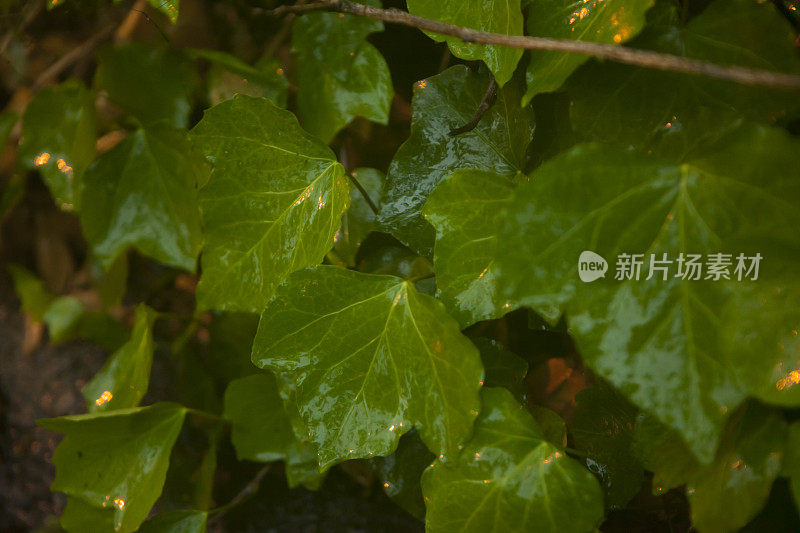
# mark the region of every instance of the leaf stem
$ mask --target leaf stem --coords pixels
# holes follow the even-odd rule
[[[215,414],[200,410],[188,407],[185,408],[187,412],[196,416],[202,418],[216,422],[228,424],[230,423],[230,421]]]
[[[347,176],[350,180],[355,186],[358,190],[368,205],[375,215],[378,215],[378,209],[376,205],[370,197],[367,192],[357,179],[348,172]]]
[[[329,11],[347,13],[407,26],[435,33],[456,37],[467,43],[476,43],[534,50],[556,51],[586,55],[645,68],[699,75],[722,79],[742,84],[794,89],[800,89],[800,76],[770,71],[733,66],[725,66],[670,54],[609,44],[576,40],[526,36],[515,36],[481,31],[440,22],[411,14],[397,9],[382,9],[359,4],[346,0],[321,0],[307,4],[291,6],[284,5],[267,12],[273,15],[300,14],[312,11]]]
[[[231,499],[228,503],[213,510],[209,511],[209,515],[213,515],[212,522],[216,523],[229,511],[244,502],[256,493],[264,476],[268,473],[273,464],[267,462],[243,488],[238,494]]]
[[[493,106],[496,100],[498,87],[497,83],[493,75],[490,74],[491,80],[482,101],[469,121],[463,126],[451,129],[449,133],[450,136],[456,136],[473,130],[479,123],[484,114]]]

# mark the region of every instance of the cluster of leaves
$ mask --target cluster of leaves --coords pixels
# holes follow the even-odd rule
[[[40,422],[66,436],[55,454],[55,489],[70,496],[61,524],[69,531],[202,531],[213,509],[172,510],[146,520],[163,489],[171,450],[188,415],[218,420],[213,439],[221,438],[226,423],[239,459],[258,462],[284,461],[289,486],[318,487],[330,466],[352,459],[370,459],[390,496],[434,531],[592,531],[609,510],[624,508],[650,477],[656,494],[684,486],[694,526],[702,532],[742,528],[762,509],[777,477],[788,477],[800,505],[800,422],[791,422],[800,404],[800,279],[800,173],[800,141],[789,132],[800,110],[796,93],[744,87],[721,81],[604,63],[573,55],[478,45],[443,37],[460,63],[414,85],[412,130],[384,173],[372,168],[346,169],[328,145],[356,116],[386,125],[393,94],[389,64],[366,37],[384,29],[381,22],[333,13],[309,13],[296,19],[292,41],[297,118],[287,107],[288,85],[283,70],[271,57],[250,65],[220,51],[173,49],[139,43],[101,49],[91,91],[76,80],[39,91],[22,118],[18,170],[38,170],[59,206],[77,213],[111,305],[121,301],[129,249],[172,267],[198,273],[197,313],[212,311],[227,358],[250,348],[253,366],[231,360],[222,402],[140,404],[151,376],[154,310],[137,306],[134,328],[84,390],[89,413]],[[408,1],[409,12],[449,23],[512,35],[527,34],[634,46],[727,64],[800,72],[792,30],[770,3],[751,0],[682,1],[652,0]],[[535,404],[523,388],[529,363],[502,345],[469,332],[524,307],[550,328],[565,324],[594,380],[566,419]],[[660,279],[579,281],[575,266],[583,249],[611,258],[621,253],[759,253],[764,257],[758,281]],[[54,341],[103,329],[77,301],[49,294],[29,271],[12,269],[26,311],[48,324]],[[94,97],[101,92],[125,112],[126,138],[97,157]],[[473,130],[453,136],[450,129],[469,121],[493,76],[500,88],[496,102]],[[212,107],[188,130],[199,82],[195,60],[211,64],[205,80]],[[404,244],[366,258],[361,244],[374,231],[389,234]],[[248,80],[246,93],[216,84],[227,75]],[[4,116],[0,132],[10,130],[15,118]]]

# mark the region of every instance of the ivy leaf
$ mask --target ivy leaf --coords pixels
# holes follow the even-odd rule
[[[602,493],[596,479],[577,462],[548,442],[532,416],[504,388],[485,388],[482,392],[483,409],[476,422],[474,435],[454,461],[446,463],[438,461],[423,474],[422,484],[427,506],[426,530],[431,532],[470,531],[590,531],[598,525],[603,515]]]
[[[440,183],[428,198],[423,211],[426,218],[434,227],[437,233],[434,251],[434,261],[438,291],[449,313],[457,319],[463,328],[483,320],[502,317],[510,306],[497,292],[494,262],[497,240],[496,227],[501,224],[500,215],[502,210],[508,203],[513,190],[513,183],[509,178],[488,172],[473,170],[460,170]]]
[[[523,18],[519,0],[407,0],[409,13],[457,26],[465,27],[481,31],[511,35],[523,35]],[[522,49],[499,46],[490,46],[463,42],[460,38],[440,35],[430,32],[424,32],[437,41],[446,41],[453,55],[465,60],[483,60],[490,69],[501,87],[510,80],[522,55]]]
[[[800,194],[795,176],[799,163],[797,143],[784,132],[763,126],[743,125],[692,159],[676,163],[594,145],[581,145],[539,168],[530,182],[520,186],[502,217],[505,222],[499,236],[498,276],[504,296],[523,305],[557,305],[565,307],[572,331],[585,362],[632,401],[683,435],[693,452],[703,463],[711,460],[727,416],[747,395],[734,375],[733,367],[763,361],[763,351],[724,354],[719,318],[731,296],[749,283],[762,284],[797,272],[800,238],[790,229],[800,224],[798,207],[784,200]],[[677,262],[680,254],[709,254],[722,252],[732,254],[731,281],[706,279],[694,281],[678,277],[675,263],[667,280],[660,271],[646,281],[651,255]],[[580,282],[577,270],[578,257],[588,249],[612,261],[609,275],[590,284]],[[645,254],[646,262],[640,280],[615,281],[613,259],[623,252]],[[764,259],[758,281],[735,279],[736,253],[752,258],[759,252]]]
[[[720,336],[725,354],[736,377],[749,391],[751,395],[767,403],[791,407],[800,406],[800,362],[797,357],[800,352],[800,322],[796,303],[800,297],[800,292],[795,267],[787,265],[785,279],[742,287],[733,297],[720,316],[721,332]]]
[[[274,376],[265,372],[232,381],[227,387],[225,397],[224,418],[232,422],[231,437],[238,459],[265,462],[285,460],[287,464],[287,477],[291,488],[300,483],[313,486],[321,481],[322,477],[316,468],[316,458],[310,446],[298,439],[283,405]],[[312,469],[307,467],[313,463]]]
[[[394,450],[401,435],[416,426],[423,441],[435,454],[451,457],[469,434],[479,407],[478,393],[483,377],[478,352],[445,312],[440,302],[416,291],[411,283],[394,277],[369,275],[333,267],[316,267],[293,274],[263,311],[251,358],[256,365],[274,371],[283,389],[293,389],[295,401],[312,443],[317,449],[320,469],[324,470],[333,464],[351,458],[389,455]]]
[[[350,193],[350,205],[342,218],[342,224],[334,239],[334,249],[337,255],[343,259],[348,265],[354,265],[359,247],[368,234],[373,231],[378,231],[380,227],[376,220],[376,216],[359,190],[353,186]],[[381,196],[384,188],[385,178],[384,174],[373,168],[360,168],[351,173],[355,177],[375,204]]]
[[[142,253],[166,264],[194,271],[202,239],[200,215],[197,202],[197,189],[207,180],[208,169],[200,154],[195,151],[183,131],[161,126],[138,130],[119,143],[115,148],[99,157],[85,174],[81,220],[86,238],[96,255],[108,269],[117,256],[131,246],[136,248]]]
[[[366,41],[367,35],[384,30],[382,22],[362,17],[332,13],[309,13],[294,21],[292,49],[297,56],[298,110],[304,128],[328,144],[337,132],[358,116],[383,124],[388,124],[389,112],[393,95],[392,82],[388,66],[378,50]],[[380,0],[362,0],[363,4],[380,7]]]
[[[71,81],[58,86],[44,89],[34,97],[25,112],[19,150],[19,160],[24,169],[35,169],[39,171],[58,205],[67,210],[79,208],[82,175],[94,158],[96,141],[94,101],[91,95],[82,84],[76,81]]]
[[[621,44],[634,36],[645,26],[645,14],[655,0],[592,0],[585,2],[575,2],[571,0],[540,0],[531,3],[527,18],[527,33],[532,36],[614,44]],[[532,50],[526,73],[527,91],[523,99],[523,105],[527,105],[537,93],[556,91],[575,69],[588,60],[589,56],[578,54]]]
[[[79,506],[101,515],[103,509],[114,509],[113,520],[114,530],[124,533],[135,531],[144,520],[161,492],[166,474],[171,449],[183,424],[185,409],[177,404],[161,403],[149,407],[117,410],[112,412],[70,416],[39,421],[40,426],[66,435],[55,452],[53,461],[56,467],[56,478],[52,486],[52,490],[66,493]]]
[[[29,315],[31,319],[37,322],[42,322],[47,311],[55,297],[45,286],[42,280],[41,280],[28,270],[20,265],[12,264],[8,264],[7,269],[12,278],[15,291],[21,302],[21,309]]]
[[[396,503],[414,517],[424,521],[425,511],[425,505],[420,484],[421,477],[425,469],[434,461],[435,457],[427,448],[420,438],[417,432],[412,430],[401,437],[394,453],[388,456],[375,459],[376,470],[382,482],[386,494]]]
[[[349,201],[349,186],[342,167],[329,148],[303,131],[292,114],[276,107],[268,101],[239,95],[208,110],[193,131],[193,137],[214,164],[211,181],[201,192],[201,207],[206,230],[206,239],[202,262],[203,274],[197,290],[198,307],[208,309],[260,312],[279,283],[291,272],[320,262],[333,245],[333,239]]]
[[[156,313],[141,303],[136,309],[134,326],[129,340],[113,354],[109,358],[103,367],[83,389],[82,393],[87,402],[89,412],[99,412],[126,408],[137,407],[149,386],[154,347],[152,329]]]
[[[786,455],[784,471],[790,476],[790,483],[796,507],[800,510],[800,422],[795,422],[789,426],[786,448]]]
[[[139,530],[139,533],[205,533],[207,523],[208,513],[196,510],[172,510],[155,516],[144,522]]]
[[[472,72],[463,66],[454,66],[439,74],[414,85],[413,118],[410,137],[399,149],[388,170],[387,185],[380,207],[379,222],[396,237],[416,251],[430,257],[435,234],[421,215],[422,206],[436,185],[458,169],[475,169],[511,177],[524,170],[526,149],[532,137],[534,128],[533,113],[530,107],[520,109],[518,89],[512,84],[498,92],[497,101],[473,130],[456,136],[450,136],[450,130],[468,122],[480,104],[489,82],[486,75]]]
[[[156,47],[140,42],[114,47],[108,47],[98,51],[98,66],[94,82],[97,88],[106,91],[110,99],[136,118],[145,126],[164,120],[179,128],[187,126],[191,108],[190,99],[198,84],[197,76],[191,62],[177,51],[163,47]]]
[[[634,432],[636,425],[637,409],[626,400],[609,385],[603,381],[599,381],[592,387],[581,391],[577,397],[577,407],[574,413],[570,427],[575,448],[587,453],[586,464],[590,471],[598,475],[606,496],[605,500],[607,508],[614,509],[624,508],[628,503],[640,490],[644,477],[643,466],[633,453]]]
[[[741,418],[729,427],[714,461],[709,468],[702,469],[687,485],[687,496],[691,507],[692,523],[699,531],[734,531],[743,527],[757,515],[767,501],[773,482],[780,472],[787,427],[782,417],[766,408],[754,404],[748,406]]]
[[[258,61],[253,67],[234,56],[220,51],[205,49],[189,49],[187,52],[190,57],[205,59],[211,63],[211,68],[207,75],[207,80],[210,103],[214,105],[231,98],[236,94],[243,94],[256,97],[265,97],[271,100],[278,107],[285,108],[288,95],[288,82],[283,72],[276,60],[269,58]]]
[[[44,323],[47,324],[51,343],[56,344],[72,339],[86,310],[80,300],[72,296],[62,296],[53,300],[44,314],[43,319]]]
[[[730,120],[727,114],[734,110],[744,117],[772,122],[785,118],[800,109],[796,95],[790,91],[752,87],[701,76],[677,74],[610,63],[590,62],[577,71],[565,86],[572,99],[571,113],[574,129],[591,138],[627,145],[643,146],[672,137],[681,137],[681,131],[694,121],[699,122],[698,128],[705,133],[711,123]],[[796,53],[795,34],[773,5],[747,0],[715,0],[701,13],[684,24],[675,7],[666,2],[658,3],[650,12],[648,26],[630,45],[721,64],[794,73],[800,72],[800,56]],[[703,116],[698,116],[703,106],[709,108]],[[687,149],[692,150],[696,146],[689,142]]]

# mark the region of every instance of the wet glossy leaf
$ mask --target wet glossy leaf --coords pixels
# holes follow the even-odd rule
[[[113,412],[70,416],[38,421],[41,426],[66,435],[55,452],[53,461],[56,467],[56,478],[51,489],[70,495],[70,501],[101,515],[103,509],[113,509],[113,522],[115,530],[124,533],[134,531],[144,520],[161,492],[169,461],[169,455],[183,422],[185,410],[176,404],[162,403],[150,407],[118,410]]]
[[[98,66],[95,78],[96,87],[107,92],[110,99],[136,118],[144,125],[150,125],[159,121],[167,121],[177,127],[186,127],[191,109],[190,100],[198,84],[198,79],[191,62],[177,51],[163,47],[157,47],[140,42],[105,48],[98,52]]]
[[[206,239],[202,262],[203,274],[198,289],[198,304],[200,308],[260,312],[278,284],[291,272],[320,262],[333,245],[333,239],[349,200],[349,186],[342,167],[335,159],[329,148],[303,131],[292,114],[276,107],[265,99],[238,96],[206,111],[203,120],[193,129],[193,137],[214,165],[211,181],[201,192],[201,205],[206,232]]]
[[[489,32],[511,35],[523,35],[523,17],[521,11],[520,0],[407,0],[408,11],[416,15],[454,25]],[[432,38],[438,41],[446,41],[454,55],[464,60],[483,60],[494,74],[500,87],[510,80],[522,55],[522,49],[466,43],[455,37],[448,37],[426,32]]]
[[[137,308],[133,330],[129,340],[108,358],[103,367],[83,389],[82,393],[87,402],[89,412],[97,412],[137,407],[148,389],[153,358],[154,345],[152,331],[156,313],[141,303]]]
[[[718,319],[730,297],[749,283],[763,284],[784,277],[797,268],[799,237],[789,229],[800,225],[800,211],[784,199],[798,195],[795,173],[799,163],[797,143],[780,130],[744,125],[727,135],[707,151],[679,164],[593,145],[582,145],[542,166],[532,177],[532,181],[519,187],[503,218],[506,222],[500,233],[498,266],[505,296],[529,306],[556,305],[565,306],[570,326],[585,362],[631,400],[680,432],[701,461],[710,462],[728,412],[737,406],[747,393],[736,380],[732,366],[763,360],[763,350],[727,355],[719,338],[723,331]],[[659,270],[647,281],[650,254],[677,262],[680,253],[707,254],[722,252],[732,254],[731,281],[707,279],[685,280],[677,276],[677,263],[665,280]],[[578,256],[586,249],[598,253],[611,263],[604,279],[582,284],[577,271]],[[623,252],[646,254],[640,280],[616,281],[615,258]],[[766,258],[760,268],[759,281],[735,279],[736,253],[751,257],[759,253]]]
[[[573,416],[570,428],[575,448],[588,454],[584,462],[590,471],[599,476],[602,488],[604,489],[606,506],[612,509],[625,507],[632,497],[639,493],[644,477],[643,466],[633,453],[634,430],[636,425],[637,409],[605,382],[599,381],[592,387],[581,391],[577,397],[577,407]]]
[[[147,520],[139,529],[139,533],[205,533],[208,515],[206,512],[194,510],[172,510],[155,516]]]
[[[645,26],[645,13],[653,4],[655,0],[590,0],[583,2],[576,2],[572,0],[538,0],[531,3],[527,18],[527,33],[532,36],[575,40],[613,44],[620,44],[635,36]],[[556,91],[575,69],[590,58],[586,55],[532,50],[526,73],[527,89],[522,105],[526,105],[538,93]]]
[[[520,96],[517,88],[510,84],[499,93],[495,105],[485,113],[475,130],[455,136],[450,136],[450,130],[468,123],[484,96],[488,82],[487,75],[469,71],[465,66],[454,66],[440,74],[415,84],[413,103],[414,115],[410,137],[399,149],[388,170],[387,187],[381,203],[379,220],[395,237],[425,255],[430,256],[434,240],[434,232],[421,215],[423,204],[436,185],[458,169],[475,169],[511,177],[524,169],[526,149],[532,137],[534,126],[532,109],[521,109],[518,104]]]
[[[427,448],[416,431],[412,431],[402,436],[394,453],[386,457],[375,459],[376,470],[382,482],[385,493],[397,504],[418,519],[424,520],[425,512],[425,505],[420,484],[421,477],[425,469],[434,461],[435,457]]]
[[[687,484],[687,497],[691,507],[692,523],[700,531],[735,531],[745,526],[763,507],[769,496],[773,481],[780,472],[786,436],[786,424],[782,416],[763,407],[754,404],[748,406],[739,420],[733,420],[726,432],[712,466],[699,470]]]
[[[58,205],[67,210],[79,209],[82,175],[94,157],[96,141],[94,99],[82,84],[76,81],[71,81],[58,86],[44,89],[34,97],[25,112],[19,150],[19,164],[26,169],[35,169],[39,171]]]
[[[55,296],[47,289],[42,281],[27,269],[19,265],[13,264],[8,264],[7,269],[11,276],[14,284],[14,289],[21,303],[21,308],[24,312],[28,313],[33,320],[39,322],[43,321],[44,316]]]
[[[503,316],[510,306],[497,292],[495,273],[493,263],[496,253],[497,227],[501,222],[500,218],[502,210],[508,203],[513,190],[512,179],[488,172],[473,170],[460,170],[440,183],[428,198],[423,211],[426,219],[433,225],[437,232],[434,250],[434,261],[438,291],[449,313],[457,319],[463,328],[480,321]]]
[[[207,75],[207,80],[210,104],[214,105],[231,98],[236,94],[243,94],[255,97],[266,97],[279,107],[285,108],[288,94],[288,83],[282,69],[275,59],[260,60],[252,66],[232,55],[220,51],[204,49],[191,49],[187,52],[191,57],[207,59],[212,65]]]
[[[337,233],[335,239],[334,251],[349,265],[354,265],[357,253],[362,242],[370,232],[379,230],[381,226],[377,223],[375,214],[369,206],[362,194],[356,187],[351,187],[349,209],[343,214],[341,227]],[[352,174],[366,191],[373,203],[377,204],[384,188],[385,178],[384,174],[375,169],[369,168],[356,169]]]
[[[422,483],[427,506],[426,530],[432,532],[469,531],[481,532],[486,531],[590,531],[598,525],[603,515],[602,493],[596,479],[576,461],[545,440],[543,433],[529,413],[515,401],[510,392],[501,388],[487,388],[482,391],[483,408],[475,426],[475,432],[456,460],[448,463],[437,462],[424,473]]]
[[[394,450],[401,435],[416,426],[423,441],[434,453],[451,456],[468,436],[479,407],[478,390],[484,376],[477,351],[445,312],[440,302],[415,290],[412,284],[395,277],[367,275],[334,267],[316,267],[296,273],[278,291],[263,313],[253,348],[253,362],[276,373],[282,388],[293,388],[295,401],[312,443],[316,446],[321,470],[345,459],[389,454]]]
[[[298,110],[304,128],[328,144],[337,132],[358,116],[386,125],[393,94],[392,82],[388,66],[379,51],[366,40],[368,34],[383,31],[383,22],[352,15],[342,15],[335,13],[311,13],[298,18],[293,25],[292,51],[296,54],[298,92],[297,97]],[[363,4],[380,7],[380,0],[361,0]]]
[[[63,296],[55,299],[49,306],[43,316],[43,322],[47,324],[50,340],[54,345],[71,339],[75,334],[81,319],[85,312],[84,306],[77,298],[70,296]]]
[[[113,149],[99,157],[84,176],[83,209],[81,213],[81,220],[85,235],[95,254],[107,268],[129,247],[134,247],[142,253],[166,264],[194,271],[202,239],[200,215],[197,200],[197,188],[207,180],[208,169],[200,154],[192,147],[183,131],[159,126],[138,130],[130,135]]]
[[[750,87],[702,76],[682,75],[609,63],[592,62],[577,71],[565,87],[573,98],[572,111],[573,125],[578,132],[595,139],[612,141],[624,145],[646,145],[659,140],[679,136],[688,123],[698,120],[701,106],[711,108],[700,121],[700,129],[709,129],[709,123],[731,120],[725,114],[733,110],[746,117],[774,122],[800,109],[795,92]],[[795,34],[772,4],[748,0],[715,0],[700,14],[684,24],[675,8],[667,2],[659,3],[650,13],[648,27],[631,45],[718,63],[794,73],[800,72],[800,58],[794,45]],[[685,148],[689,151],[698,148],[691,141]]]

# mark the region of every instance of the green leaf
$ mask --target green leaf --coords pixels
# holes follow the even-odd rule
[[[440,74],[414,84],[413,117],[410,137],[399,149],[388,170],[387,185],[381,204],[379,222],[397,238],[417,251],[430,256],[435,234],[421,215],[422,206],[436,185],[458,169],[475,169],[510,177],[525,169],[526,149],[533,135],[534,126],[532,109],[519,107],[519,92],[513,83],[498,93],[497,102],[483,116],[476,129],[456,136],[450,136],[450,130],[468,123],[484,96],[488,82],[487,75],[469,71],[465,66],[454,66]]]
[[[424,473],[422,481],[427,508],[426,530],[431,532],[470,531],[534,531],[538,532],[591,531],[598,525],[603,515],[602,493],[595,478],[577,462],[545,440],[543,433],[530,414],[514,400],[510,392],[501,388],[487,388],[482,391],[483,408],[475,426],[475,433],[455,461],[445,463],[438,461]]]
[[[48,327],[50,340],[54,345],[72,339],[77,330],[80,322],[86,310],[81,302],[77,298],[70,296],[64,296],[54,299],[43,316],[43,321]]]
[[[21,309],[30,315],[31,319],[37,322],[42,322],[47,311],[55,297],[45,286],[43,282],[27,269],[19,265],[13,264],[8,264],[7,268],[12,278],[14,285],[14,289],[21,302]]]
[[[220,51],[204,49],[188,49],[187,54],[194,58],[202,58],[211,62],[211,67],[207,75],[207,80],[210,103],[214,105],[231,98],[236,94],[243,94],[255,97],[265,97],[271,100],[278,107],[285,108],[288,95],[288,82],[282,70],[275,59],[269,58],[262,59],[252,66],[232,55]]]
[[[588,454],[585,460],[587,467],[598,476],[605,493],[606,506],[611,509],[624,508],[633,497],[639,492],[644,479],[643,466],[633,453],[634,430],[638,413],[637,409],[626,400],[609,385],[603,381],[599,381],[592,387],[581,391],[577,397],[577,407],[573,415],[570,427],[575,448]]]
[[[291,272],[320,262],[333,245],[333,239],[349,201],[349,186],[342,166],[337,162],[329,148],[303,131],[292,114],[276,107],[267,100],[238,96],[206,111],[203,120],[193,129],[193,137],[214,164],[211,181],[201,192],[201,205],[206,232],[206,239],[202,262],[203,273],[197,292],[199,308],[260,312],[279,283]]]
[[[611,63],[591,62],[578,70],[565,87],[572,98],[571,115],[575,130],[591,138],[627,145],[646,146],[656,141],[681,136],[681,131],[694,121],[704,135],[712,122],[728,121],[727,113],[734,110],[744,117],[772,122],[790,117],[800,109],[796,95],[791,91],[753,87],[701,76],[671,73]],[[716,0],[697,16],[684,23],[674,6],[663,1],[650,11],[648,26],[630,45],[726,65],[733,65],[800,74],[800,57],[796,52],[795,33],[772,4],[747,0]],[[690,142],[684,149],[692,152],[697,146]],[[705,106],[705,115],[698,116]]]
[[[529,369],[527,361],[507,349],[500,343],[495,340],[486,338],[478,338],[472,340],[480,352],[485,372],[484,386],[491,387],[504,387],[513,393],[516,399],[522,403],[526,403],[526,394],[524,380]]]
[[[358,116],[383,124],[388,124],[389,112],[393,95],[392,82],[388,66],[378,50],[366,40],[368,34],[383,31],[383,22],[357,16],[332,13],[309,13],[294,21],[292,49],[296,56],[298,92],[297,97],[298,111],[304,128],[328,144],[337,132]],[[365,4],[380,7],[380,0],[361,0]]]
[[[294,399],[311,441],[317,449],[321,470],[346,459],[387,455],[395,449],[400,436],[415,426],[429,449],[438,455],[452,456],[468,436],[479,407],[478,393],[483,377],[478,352],[446,313],[440,302],[415,290],[412,284],[395,277],[368,275],[333,267],[316,267],[293,274],[264,310],[253,348],[253,363],[274,372],[282,388],[294,389]]]
[[[511,35],[523,35],[523,18],[519,0],[407,0],[408,9],[412,14],[457,26],[466,27],[481,31]],[[446,41],[453,55],[465,60],[483,60],[490,69],[501,87],[510,80],[522,55],[522,49],[499,46],[489,46],[464,42],[459,38],[440,35],[429,32],[425,33],[437,41]]]
[[[496,253],[497,238],[496,227],[501,223],[500,216],[502,210],[509,202],[513,189],[512,181],[507,177],[483,171],[471,170],[460,170],[440,183],[429,196],[423,211],[426,218],[434,227],[437,233],[434,251],[434,261],[438,291],[449,313],[457,319],[463,328],[483,320],[501,317],[512,306],[497,293],[496,274],[493,264]]]
[[[71,81],[58,86],[44,89],[34,97],[25,112],[19,150],[19,162],[24,169],[38,169],[57,204],[66,210],[79,209],[82,175],[95,156],[95,110],[93,97],[80,82]]]
[[[797,510],[800,510],[800,422],[795,422],[788,427],[788,435],[786,447],[786,455],[784,471],[789,475],[791,488]]]
[[[768,499],[773,482],[780,472],[787,428],[782,416],[763,407],[753,404],[729,427],[714,461],[711,466],[696,473],[687,485],[687,495],[691,508],[692,523],[700,531],[735,531],[745,526],[764,506]]]
[[[81,221],[87,241],[91,244],[94,253],[108,269],[115,259],[129,247],[134,247],[144,254],[166,264],[194,271],[202,239],[200,215],[197,200],[197,189],[207,180],[208,169],[200,154],[190,145],[185,132],[162,126],[136,130],[113,149],[99,157],[85,174]]]
[[[148,389],[154,349],[152,329],[156,313],[141,303],[136,309],[134,327],[129,340],[107,360],[103,367],[83,389],[82,393],[87,402],[89,412],[97,412],[137,407]]]
[[[376,220],[376,216],[362,194],[357,188],[353,186],[350,193],[350,205],[342,218],[342,224],[334,239],[334,250],[348,265],[354,265],[359,247],[368,234],[373,231],[378,231],[380,227]],[[366,191],[373,203],[377,203],[381,196],[384,188],[385,178],[384,174],[373,168],[360,168],[352,172],[353,177],[357,180]]]
[[[81,507],[92,509],[95,514],[103,514],[102,509],[113,509],[114,530],[124,533],[135,531],[144,520],[161,492],[169,461],[169,454],[181,428],[186,410],[177,404],[162,403],[144,408],[126,409],[105,413],[69,416],[39,421],[40,426],[66,435],[55,452],[53,461],[56,467],[56,477],[51,490],[65,493]]]
[[[585,42],[595,42],[611,44],[621,44],[634,36],[645,26],[645,14],[655,0],[591,0],[583,2],[576,2],[572,0],[538,0],[531,3],[527,18],[527,31],[530,36],[563,39],[573,39]],[[586,55],[570,53],[531,50],[526,74],[527,90],[523,100],[523,105],[527,105],[536,94],[555,91],[559,88],[574,70],[590,58]]]
[[[191,62],[177,51],[163,47],[156,47],[140,42],[114,47],[108,47],[98,51],[98,67],[95,76],[95,85],[98,89],[106,91],[110,99],[136,118],[141,123],[146,126],[161,121],[167,121],[177,127],[186,127],[191,109],[190,100],[198,84],[198,79]]]
[[[172,24],[176,24],[179,16],[179,6],[180,0],[148,0],[149,4],[166,15]],[[115,0],[119,2],[120,0]]]
[[[419,437],[418,433],[412,430],[401,437],[394,453],[386,457],[376,458],[374,462],[385,492],[392,500],[409,513],[420,520],[424,520],[425,512],[425,505],[420,484],[421,477],[425,469],[434,461],[435,457],[426,447]]]
[[[139,529],[139,533],[205,533],[208,515],[206,512],[194,510],[172,510],[155,516],[147,520]]]
[[[310,445],[298,439],[283,405],[274,376],[266,373],[261,373],[235,380],[228,385],[225,396],[224,418],[232,422],[231,439],[239,460],[249,460],[257,462],[285,461],[287,465],[287,477],[291,488],[301,483],[305,485],[319,483],[322,478],[316,467],[316,458]]]
[[[729,326],[721,326],[719,318],[732,296],[753,283],[759,288],[798,271],[800,240],[794,229],[800,222],[800,210],[785,199],[798,197],[798,143],[782,131],[762,126],[742,125],[691,159],[677,163],[594,145],[582,145],[540,167],[530,182],[520,186],[502,217],[505,222],[499,234],[498,278],[505,298],[530,306],[557,305],[566,308],[569,324],[585,362],[632,401],[681,433],[701,462],[710,462],[726,417],[747,395],[732,368],[763,362],[764,350],[726,354],[720,337]],[[708,254],[722,252],[732,254],[731,281],[689,280],[676,277],[679,254]],[[576,267],[581,252],[591,250],[611,261],[606,278],[582,284]],[[646,254],[640,280],[615,281],[615,258],[623,252]],[[735,279],[736,254],[764,257],[758,281]],[[665,281],[660,273],[645,281],[651,253],[660,260],[665,253],[673,263],[671,273]]]

